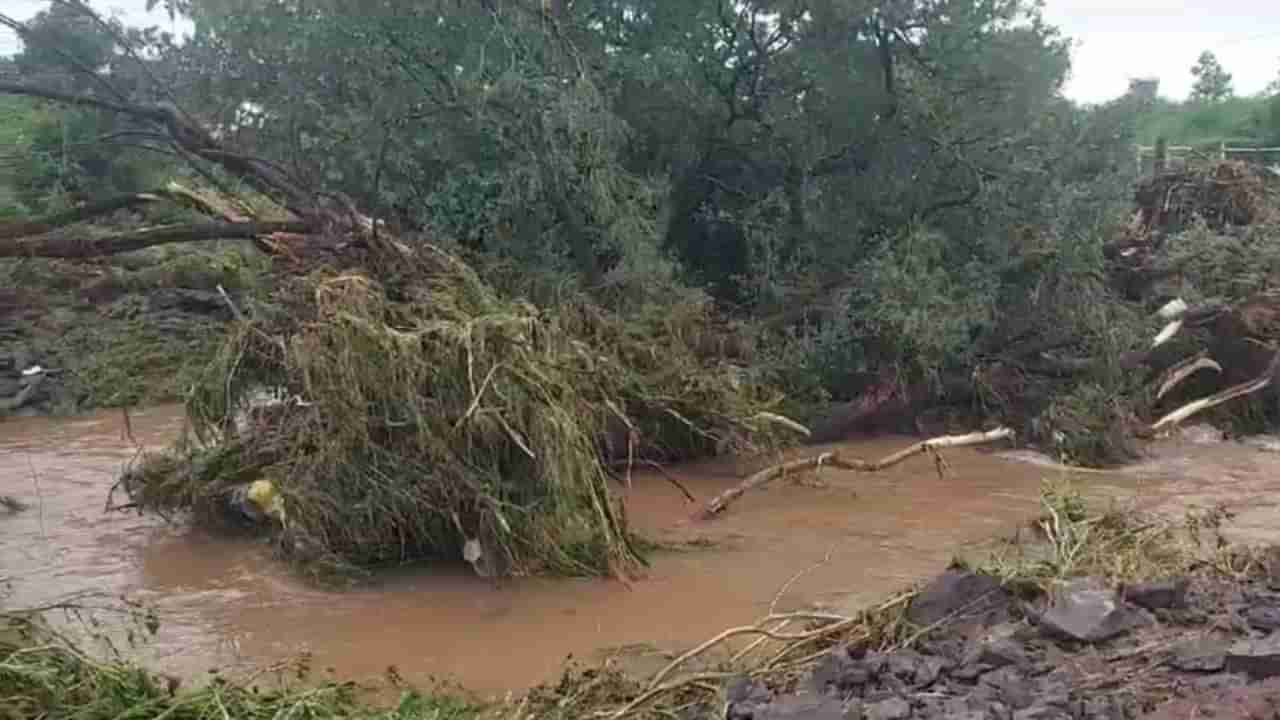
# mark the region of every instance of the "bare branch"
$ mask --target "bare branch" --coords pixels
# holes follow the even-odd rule
[[[1013,437],[1013,430],[1004,427],[986,432],[980,432],[957,436],[944,436],[921,441],[876,461],[842,458],[838,452],[825,452],[816,456],[787,462],[757,472],[738,485],[722,493],[708,503],[698,515],[703,519],[709,519],[723,512],[728,505],[750,490],[760,487],[778,478],[795,472],[827,466],[861,472],[876,472],[897,464],[915,455],[947,448],[988,444]]]

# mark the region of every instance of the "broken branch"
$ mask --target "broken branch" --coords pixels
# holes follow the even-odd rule
[[[699,514],[700,519],[710,519],[724,511],[730,504],[749,491],[767,484],[778,478],[792,473],[829,465],[841,469],[862,472],[876,472],[897,464],[915,455],[949,448],[987,444],[1012,437],[1014,432],[1008,428],[1002,427],[986,432],[979,432],[956,436],[943,436],[922,441],[875,461],[842,458],[837,451],[824,452],[816,456],[791,461],[770,467],[753,474],[740,484],[722,493],[708,503]]]

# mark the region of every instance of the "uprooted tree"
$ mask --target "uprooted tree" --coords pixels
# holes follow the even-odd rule
[[[107,22],[78,0],[53,0],[55,14],[29,24],[2,17],[31,54],[0,71],[0,93],[112,119],[100,143],[126,142],[182,166],[202,187],[160,182],[0,225],[0,257],[84,258],[204,239],[246,238],[274,260],[271,301],[240,308],[226,344],[188,400],[205,444],[134,472],[134,492],[151,508],[214,510],[230,490],[269,475],[283,494],[289,547],[342,565],[457,552],[475,540],[491,562],[512,570],[619,571],[639,560],[605,482],[619,467],[750,448],[796,435],[786,416],[815,405],[831,409],[814,440],[918,420],[932,408],[1000,421],[1080,461],[1124,458],[1135,434],[1175,423],[1145,420],[1204,396],[1216,402],[1257,387],[1273,337],[1224,325],[1258,318],[1237,291],[1197,298],[1170,340],[1153,344],[1159,306],[1186,293],[1151,289],[1199,264],[1150,231],[1180,207],[1225,226],[1265,193],[1214,201],[1232,178],[1137,197],[1146,215],[1126,226],[1133,209],[1130,144],[1141,103],[1129,98],[1086,111],[1060,97],[1068,62],[1065,41],[1022,0],[868,2],[591,0],[586,2],[371,3],[184,0],[165,4],[193,19],[196,34],[185,42]],[[207,219],[122,230],[92,225],[114,212],[178,202]],[[244,398],[261,386],[283,388],[288,398],[246,435],[233,427]],[[1266,357],[1260,366],[1201,346],[1229,334]],[[78,47],[53,19],[106,39]],[[1250,219],[1261,248],[1275,238],[1259,216]],[[1255,374],[1208,381],[1213,367]]]
[[[694,296],[656,308],[633,308],[625,320],[584,298],[567,297],[546,310],[500,296],[452,253],[418,238],[400,239],[359,211],[344,194],[318,191],[273,163],[234,150],[172,102],[141,103],[113,90],[111,99],[18,82],[0,83],[1,91],[124,116],[152,142],[162,142],[217,186],[219,174],[238,180],[275,203],[283,220],[244,218],[243,212],[178,186],[110,198],[55,216],[23,221],[4,228],[0,256],[79,258],[138,250],[156,244],[239,237],[255,239],[264,251],[307,255],[301,266],[285,262],[270,307],[251,315],[235,310],[240,321],[187,402],[200,447],[182,446],[127,473],[124,486],[141,507],[219,515],[248,479],[270,477],[284,547],[318,567],[364,566],[424,555],[462,555],[498,572],[628,573],[641,560],[610,489],[610,459],[657,459],[742,450],[796,425],[766,411],[779,399],[749,375],[704,351],[718,346],[708,304]],[[165,200],[178,201],[219,218],[210,222],[104,234],[60,229],[115,210]],[[250,394],[264,387],[282,388],[298,401],[279,405],[269,421],[238,434],[234,421]],[[64,5],[101,24],[87,7],[70,1]],[[5,21],[29,42],[36,39],[23,24]],[[283,252],[281,235],[295,239]]]

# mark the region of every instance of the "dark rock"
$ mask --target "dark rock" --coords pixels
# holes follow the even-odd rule
[[[1280,633],[1274,633],[1268,637],[1257,640],[1245,640],[1232,645],[1225,655],[1225,670],[1232,673],[1244,673],[1255,679],[1264,679],[1280,676]]]
[[[771,703],[773,698],[772,694],[768,689],[746,677],[741,677],[734,680],[727,688],[727,697],[728,703],[727,720],[756,720],[764,708]]]
[[[950,663],[944,659],[935,657],[927,657],[917,669],[916,678],[916,686],[920,688],[926,688],[936,683],[944,671],[950,667]]]
[[[1029,680],[1022,671],[1015,667],[1010,666],[983,675],[981,679],[982,685],[996,690],[998,699],[1006,705],[1015,710],[1027,708],[1033,704],[1036,696],[1035,683]]]
[[[1187,578],[1143,583],[1127,586],[1123,589],[1122,596],[1124,600],[1149,610],[1180,609],[1186,607],[1187,593],[1190,584]]]
[[[985,712],[979,709],[975,709],[967,698],[961,697],[952,697],[943,700],[938,715],[943,718],[962,718],[980,720],[985,720]]]
[[[895,697],[867,706],[864,712],[865,720],[905,720],[911,716],[911,706],[907,701],[899,697]]]
[[[1265,631],[1271,631],[1280,629],[1280,606],[1272,605],[1260,605],[1249,609],[1245,614],[1245,619],[1252,628]]]
[[[1268,549],[1266,562],[1267,584],[1268,588],[1274,591],[1280,591],[1280,547],[1273,547]]]
[[[1101,642],[1154,623],[1154,619],[1142,610],[1122,604],[1114,591],[1097,587],[1096,583],[1087,579],[1082,581],[1074,581],[1055,591],[1052,605],[1037,618],[1041,629],[1051,636],[1063,639],[1092,643]]]
[[[1171,667],[1186,672],[1220,672],[1225,666],[1225,656],[1227,645],[1225,641],[1210,639],[1204,639],[1188,643],[1179,647],[1175,655],[1169,662]]]
[[[998,669],[1010,666],[1025,668],[1031,664],[1031,659],[1025,647],[1021,644],[1009,639],[1001,638],[981,645],[974,649],[969,660],[966,665],[977,664],[986,666],[990,669]]]
[[[845,649],[841,648],[828,653],[815,667],[810,680],[811,687],[817,694],[832,694],[842,696],[848,696],[867,684],[871,678],[870,673],[864,662],[853,659]]]
[[[1046,678],[1041,681],[1039,686],[1036,690],[1036,704],[1038,705],[1056,708],[1064,711],[1071,706],[1071,692],[1067,683],[1059,678]]]
[[[1037,704],[1022,710],[1015,711],[1014,716],[1014,720],[1071,720],[1072,715],[1064,709],[1048,705],[1041,704]]]
[[[1244,687],[1249,683],[1246,676],[1228,673],[1220,673],[1197,679],[1193,684],[1196,694],[1202,694],[1208,692],[1214,692]]]
[[[947,665],[947,661],[940,658],[926,657],[920,653],[908,650],[903,650],[891,654],[885,658],[884,672],[906,685],[919,689],[933,684]]]
[[[1008,607],[1011,598],[996,578],[961,570],[948,570],[928,584],[912,602],[907,613],[907,620],[918,626],[930,626],[949,618],[963,616],[972,617],[987,614],[995,610]]]
[[[1109,697],[1085,699],[1075,716],[1084,720],[1127,720],[1127,715],[1123,707],[1115,698]]]
[[[753,720],[846,720],[844,704],[834,698],[815,696],[792,696],[781,699],[762,708],[760,712],[753,716]]]
[[[991,703],[984,708],[985,715],[988,720],[1012,720],[1013,713],[1011,709],[1003,703],[997,701]]]
[[[963,665],[952,672],[951,676],[959,680],[970,682],[977,680],[981,675],[994,669],[990,666],[975,662]]]

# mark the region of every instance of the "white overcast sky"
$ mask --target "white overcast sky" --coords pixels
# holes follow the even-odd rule
[[[1129,77],[1159,77],[1162,96],[1184,99],[1193,81],[1189,70],[1202,50],[1212,50],[1233,77],[1238,94],[1255,94],[1280,75],[1280,3],[1275,0],[1187,0],[1181,3],[1164,0],[1045,0],[1045,17],[1078,44],[1073,51],[1073,72],[1065,91],[1068,96],[1082,102],[1104,101],[1126,92]],[[172,31],[183,32],[183,24],[173,25],[160,9],[148,17],[145,11],[146,0],[92,0],[93,5],[106,12],[118,11],[127,24],[157,24]],[[42,0],[0,0],[0,12],[25,20],[47,4]],[[0,55],[16,51],[16,39],[0,32]]]

